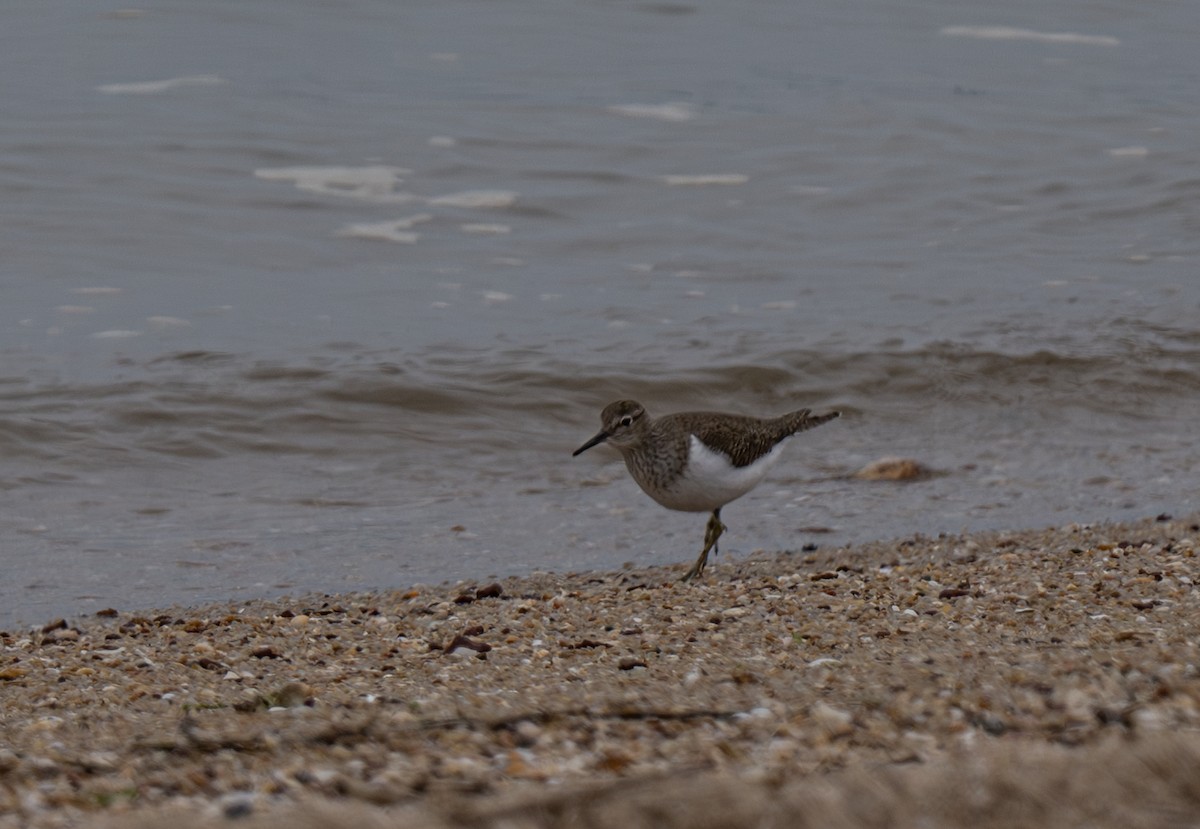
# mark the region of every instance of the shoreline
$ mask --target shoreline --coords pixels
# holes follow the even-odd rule
[[[598,573],[541,574],[381,592],[225,603],[96,617],[0,635],[0,828],[113,825],[197,825],[275,825],[284,818],[311,826],[370,825],[402,815],[413,825],[551,826],[586,805],[593,825],[696,825],[697,815],[743,815],[725,826],[760,822],[795,803],[855,806],[845,796],[891,782],[887,813],[922,819],[941,808],[957,822],[978,822],[969,798],[948,781],[1028,786],[1032,797],[1045,780],[1071,780],[1072,796],[1045,800],[1055,817],[1113,800],[1112,768],[1140,778],[1093,825],[1118,825],[1144,792],[1200,820],[1200,793],[1171,775],[1200,776],[1200,652],[1192,621],[1200,617],[1200,516],[1180,519],[887,541],[812,552],[717,559],[697,585],[676,583],[686,564]],[[658,794],[676,791],[678,817],[651,817]],[[1088,782],[1076,769],[1106,769]],[[916,797],[937,789],[938,805]]]

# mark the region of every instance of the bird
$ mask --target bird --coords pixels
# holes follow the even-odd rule
[[[720,519],[721,508],[754,489],[781,455],[783,441],[792,435],[818,426],[841,416],[838,410],[815,416],[810,409],[801,409],[771,419],[717,412],[679,412],[653,418],[638,401],[623,399],[610,403],[600,412],[601,430],[572,453],[574,457],[604,442],[618,449],[632,477],[646,494],[667,509],[690,512],[710,512],[702,552],[681,581],[689,582],[698,577],[706,567],[709,553],[717,554],[717,541],[727,528]]]

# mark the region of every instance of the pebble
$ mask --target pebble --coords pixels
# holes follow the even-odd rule
[[[915,459],[898,457],[884,457],[868,464],[855,473],[854,477],[865,480],[882,481],[911,481],[929,477],[933,474],[929,468]]]
[[[853,731],[853,718],[851,714],[822,702],[818,702],[811,711],[811,717],[819,729],[827,736],[833,737],[846,735]]]

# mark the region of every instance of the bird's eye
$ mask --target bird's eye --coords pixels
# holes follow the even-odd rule
[[[632,417],[627,415],[623,417],[620,421],[620,425],[624,427],[629,427],[632,423]]]

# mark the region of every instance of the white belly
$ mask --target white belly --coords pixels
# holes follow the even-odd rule
[[[744,495],[760,483],[782,452],[782,444],[778,444],[769,453],[746,467],[736,467],[723,455],[710,449],[695,436],[691,436],[688,461],[683,474],[669,487],[658,493],[648,492],[657,502],[668,508],[682,511],[703,512],[714,510]]]

